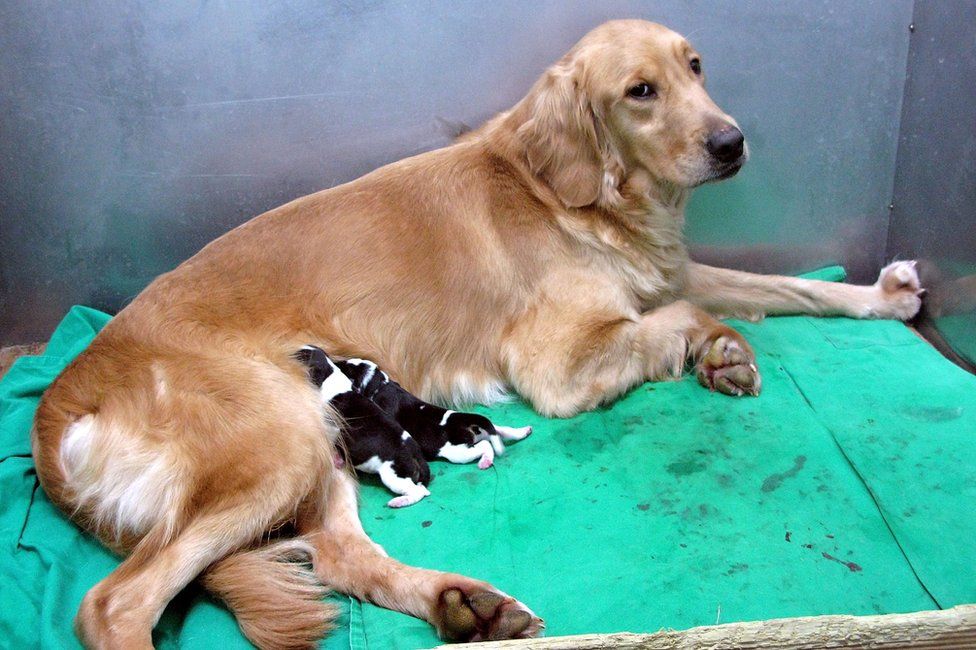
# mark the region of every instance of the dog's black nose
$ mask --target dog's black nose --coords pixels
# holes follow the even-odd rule
[[[723,163],[731,163],[737,160],[742,156],[744,148],[744,135],[737,127],[729,125],[711,133],[706,142],[706,147],[708,151],[714,158]]]

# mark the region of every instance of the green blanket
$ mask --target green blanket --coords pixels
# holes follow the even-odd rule
[[[567,420],[546,420],[518,402],[481,410],[502,424],[535,426],[533,437],[514,445],[489,470],[433,463],[432,497],[404,510],[388,510],[383,486],[365,478],[361,511],[366,530],[394,556],[406,562],[482,577],[524,601],[546,620],[548,635],[620,631],[644,631],[783,616],[904,612],[976,601],[976,379],[949,363],[900,323],[794,317],[735,324],[756,347],[765,384],[761,397],[734,399],[702,389],[693,379],[640,386],[611,406]],[[39,395],[67,362],[83,349],[109,317],[77,306],[58,327],[44,356],[19,359],[0,386],[0,647],[77,648],[70,624],[84,592],[113,569],[118,560],[57,513],[36,484],[27,435]],[[248,647],[224,608],[192,586],[169,606],[155,634],[157,646],[185,648]],[[344,608],[342,625],[324,644],[336,648],[416,648],[438,643],[424,622],[337,596]]]

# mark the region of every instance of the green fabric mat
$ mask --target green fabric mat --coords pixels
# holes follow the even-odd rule
[[[970,312],[936,318],[934,322],[939,331],[950,345],[954,351],[971,364],[976,365],[976,313]]]
[[[760,324],[735,323],[757,350],[764,381],[762,397],[735,399],[701,389],[693,379],[640,386],[609,407],[566,420],[545,420],[518,402],[481,410],[502,424],[535,426],[534,436],[509,448],[490,470],[435,462],[431,497],[405,510],[388,510],[386,490],[367,478],[362,490],[362,517],[367,531],[401,561],[482,577],[524,601],[546,620],[549,635],[620,631],[644,631],[773,617],[841,613],[864,614],[911,611],[976,601],[976,378],[952,365],[900,323],[795,317],[768,319]],[[19,359],[0,387],[0,647],[77,648],[70,624],[84,592],[110,571],[119,561],[63,518],[37,488],[29,451],[28,430],[39,395],[60,369],[89,342],[108,317],[87,308],[74,308],[57,329],[44,356]],[[331,648],[417,648],[438,643],[429,626],[415,619],[337,596],[344,607],[342,626],[324,644]],[[161,647],[247,647],[228,612],[191,587],[169,607],[154,636]],[[820,276],[838,280],[842,272],[831,268]]]

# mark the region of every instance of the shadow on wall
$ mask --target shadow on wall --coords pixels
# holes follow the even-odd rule
[[[919,260],[920,279],[927,290],[922,309],[915,323],[920,332],[950,359],[971,372],[976,372],[976,273],[971,265],[967,269],[949,268],[946,262],[941,268],[931,260]]]

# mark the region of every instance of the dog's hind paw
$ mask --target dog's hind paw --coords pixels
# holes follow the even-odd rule
[[[439,595],[432,622],[443,639],[450,641],[472,641],[529,638],[537,636],[544,628],[544,622],[524,605],[513,598],[495,590],[485,583],[476,583],[472,585],[457,585],[446,588]]]

